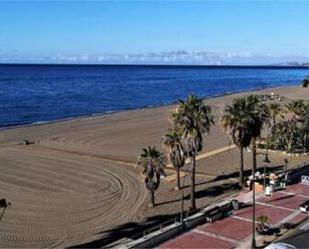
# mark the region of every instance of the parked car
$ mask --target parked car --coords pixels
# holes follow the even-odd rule
[[[297,249],[296,247],[290,244],[288,244],[279,242],[277,243],[273,243],[269,244],[266,248],[265,246],[265,249]]]

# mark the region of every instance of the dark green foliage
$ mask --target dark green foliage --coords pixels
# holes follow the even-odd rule
[[[272,127],[270,136],[267,139],[267,145],[270,149],[286,151],[290,153],[294,153],[302,149],[302,145],[301,143],[302,139],[301,128],[296,125],[296,123],[287,121],[283,121],[278,123]]]
[[[307,108],[304,102],[304,100],[294,100],[292,101],[286,105],[286,108],[288,112],[292,114],[292,121],[296,122],[301,121],[302,121],[303,116],[306,108]]]
[[[247,102],[245,98],[234,98],[232,105],[226,105],[221,121],[223,127],[230,137],[233,143],[239,147],[240,151],[240,156],[239,183],[242,187],[244,182],[243,175],[244,168],[243,161],[243,148],[248,147],[251,141],[251,134],[250,130],[248,126],[248,120],[249,116],[247,112]]]
[[[270,115],[269,109],[266,105],[261,102],[259,97],[255,95],[250,95],[248,96],[234,99],[231,105],[227,105],[224,110],[225,112],[221,120],[223,127],[229,135],[234,144],[236,144],[240,149],[240,185],[243,185],[243,148],[248,147],[252,142],[253,160],[253,167],[254,169],[256,164],[255,147],[255,139],[260,136],[262,128],[264,123],[268,123]]]
[[[180,168],[184,166],[185,162],[185,154],[184,149],[182,143],[182,133],[174,127],[169,129],[167,133],[163,136],[163,146],[167,148],[168,148],[168,157],[170,162],[176,170],[177,174],[176,182],[176,186],[175,189],[180,189],[180,176],[179,174]]]
[[[245,96],[246,104],[246,112],[248,115],[248,122],[247,126],[248,126],[252,136],[254,138],[260,137],[263,125],[266,124],[264,123],[269,124],[270,115],[269,108],[264,103],[260,102],[257,96],[255,95],[250,95],[246,97]]]
[[[233,143],[240,147],[247,147],[250,145],[251,137],[251,131],[249,125],[250,121],[251,123],[250,109],[246,100],[246,98],[234,98],[232,105],[228,105],[225,107],[224,114],[222,117],[221,122],[223,127],[227,132],[230,136]]]
[[[154,199],[154,191],[158,189],[160,182],[161,176],[165,176],[165,170],[164,172],[165,163],[163,154],[154,147],[156,146],[148,146],[148,148],[143,148],[143,153],[139,156],[137,164],[143,166],[142,173],[145,178],[145,180],[144,178],[146,188],[150,191],[151,202],[151,206],[155,206]]]
[[[309,105],[302,100],[296,100],[286,105],[288,112],[292,114],[292,119],[287,121],[287,120],[278,123],[272,127],[270,134],[267,139],[267,144],[270,149],[285,151],[289,153],[309,152]]]
[[[182,143],[185,155],[190,158],[192,163],[191,172],[191,195],[190,193],[191,204],[190,209],[196,209],[195,200],[195,168],[196,154],[202,150],[203,146],[203,133],[209,133],[211,125],[214,123],[213,116],[211,113],[211,107],[204,104],[202,100],[195,96],[190,94],[185,101],[180,100],[177,107],[176,111],[171,114],[172,121],[175,128],[181,132],[182,136]]]
[[[277,120],[276,119],[279,114],[283,119],[282,111],[283,112],[281,105],[277,103],[272,103],[268,106],[269,110],[269,114],[272,120],[272,125],[275,125]]]
[[[307,88],[309,84],[309,76],[305,76],[307,77],[302,81],[302,87],[303,87]]]
[[[182,138],[185,152],[187,156],[191,157],[201,151],[203,147],[203,133],[209,133],[210,129],[210,126],[214,123],[212,114],[211,113],[211,107],[203,104],[202,100],[195,96],[190,94],[186,101],[180,100],[176,111],[172,113],[172,119],[175,126],[182,134]]]

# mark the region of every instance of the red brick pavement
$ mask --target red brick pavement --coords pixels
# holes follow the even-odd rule
[[[292,209],[297,210],[302,203],[306,200],[306,198],[295,195],[289,195],[284,193],[278,192],[274,192],[276,193],[273,193],[269,201],[266,200],[264,196],[261,197],[257,199],[257,201],[270,204],[279,207],[289,208]]]
[[[211,224],[207,224],[201,227],[199,227],[199,231],[200,230],[208,232],[215,234],[219,234],[224,237],[236,240],[242,240],[249,236],[251,234],[252,224],[251,222],[240,220],[232,217],[228,217],[228,218],[221,220],[218,221]]]
[[[256,204],[256,217],[260,216],[261,215],[265,215],[269,216],[271,220],[271,224],[274,224],[278,222],[293,212],[291,211],[280,209],[273,207],[266,206],[258,204]],[[251,206],[236,211],[235,210],[234,215],[251,220],[252,216],[252,208]]]
[[[296,225],[305,220],[308,216],[307,214],[301,213],[299,214],[295,217],[290,220],[289,223],[294,224]]]
[[[292,192],[298,194],[300,194],[305,195],[309,197],[309,185],[299,184],[294,184],[296,185],[291,185],[287,187],[285,191]]]
[[[235,248],[236,244],[235,244],[231,242],[225,241],[215,238],[202,234],[192,231],[190,232],[185,234],[161,245],[160,248],[168,249],[177,248]]]
[[[252,230],[252,225],[251,221],[252,215],[252,206],[249,206],[233,212],[233,216],[215,222],[210,224],[205,224],[195,229],[161,245],[160,248],[234,248],[238,246],[237,241],[247,244]],[[307,198],[297,195],[299,194],[309,196],[309,186],[300,184],[288,186],[286,190],[273,193],[271,200],[267,202],[264,196],[257,198],[257,202],[261,203],[256,205],[256,217],[263,215],[269,216],[273,225],[278,223],[288,216],[292,214],[291,219],[287,222],[295,224],[305,219],[309,215],[300,213],[293,217],[293,213],[298,209],[300,204],[304,202]],[[239,196],[244,200],[250,201],[250,196],[247,194],[243,194]]]

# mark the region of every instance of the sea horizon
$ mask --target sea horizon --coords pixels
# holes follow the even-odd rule
[[[284,63],[280,64],[224,64],[220,65],[214,64],[204,64],[206,65],[200,64],[159,64],[147,63],[143,64],[135,63],[137,64],[131,63],[127,63],[129,64],[123,63],[47,63],[37,63],[29,62],[31,63],[23,62],[19,63],[13,62],[12,63],[8,62],[0,62],[0,66],[83,66],[87,67],[88,66],[117,67],[180,67],[191,68],[189,67],[197,68],[201,67],[202,68],[250,68],[263,69],[267,68],[276,69],[305,69],[303,70],[309,69],[309,64],[303,63],[306,65],[293,65],[293,63],[287,63],[288,65]]]

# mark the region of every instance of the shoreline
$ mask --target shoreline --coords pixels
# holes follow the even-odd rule
[[[102,117],[116,114],[142,110],[149,109],[153,109],[164,108],[169,106],[173,106],[177,104],[178,100],[171,103],[165,104],[153,105],[137,108],[128,109],[116,111],[98,112],[99,113],[87,114],[83,115],[57,119],[48,121],[43,120],[30,123],[14,124],[7,126],[0,127],[0,131],[22,128],[30,127],[35,126],[40,126],[48,124],[67,122],[76,120],[96,118],[97,117]],[[209,96],[202,96],[203,101],[225,97],[237,94],[248,94],[265,90],[272,89],[277,89],[297,86],[297,83],[289,84],[287,83],[279,86],[260,87],[242,91],[227,92],[220,94]]]

